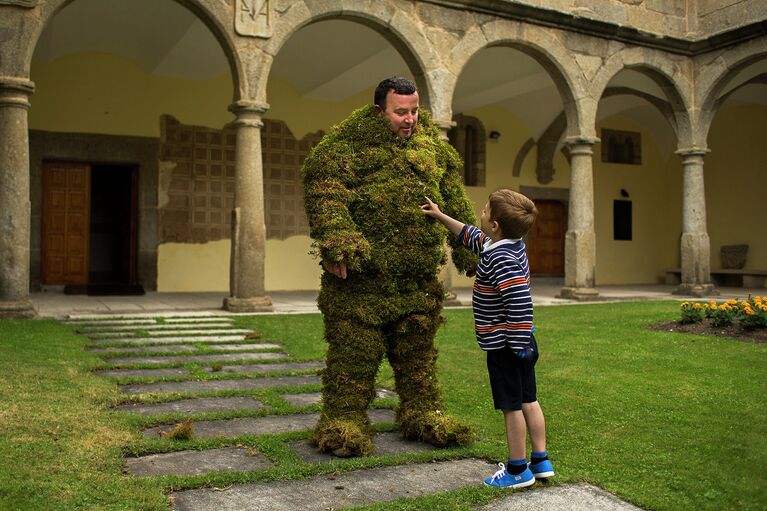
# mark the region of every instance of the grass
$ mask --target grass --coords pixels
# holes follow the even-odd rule
[[[652,331],[643,325],[678,318],[678,302],[641,302],[539,307],[536,311],[537,337],[542,354],[538,367],[539,395],[547,419],[549,447],[557,472],[554,484],[584,481],[600,487],[642,508],[662,510],[697,509],[766,509],[767,501],[767,346],[726,339]],[[432,452],[332,462],[318,466],[303,463],[285,444],[306,437],[304,433],[239,437],[235,439],[148,440],[140,436],[141,428],[181,420],[181,416],[137,417],[107,410],[111,405],[127,402],[155,402],[168,399],[156,395],[122,396],[114,384],[89,372],[104,363],[83,349],[87,342],[66,326],[52,321],[8,320],[0,322],[0,509],[38,510],[110,509],[119,510],[168,510],[167,490],[208,485],[220,487],[240,482],[304,477],[360,468],[430,460]],[[446,310],[447,321],[438,334],[439,372],[449,413],[465,418],[477,426],[482,440],[470,448],[437,451],[440,459],[472,456],[501,461],[507,455],[500,412],[493,411],[483,355],[473,340],[471,310]],[[250,446],[273,460],[275,468],[250,473],[134,478],[122,474],[123,456],[186,449],[200,449],[236,444]],[[320,360],[324,352],[321,315],[238,317],[238,326],[251,326],[263,334],[263,342],[283,342],[289,355],[298,360]],[[504,494],[475,486],[445,495],[364,507],[371,510],[419,509],[466,510]],[[285,402],[271,389],[241,392],[228,391],[212,395],[253,395],[280,413],[316,410],[316,406],[298,410]],[[205,373],[196,366],[188,366],[195,378],[219,378],[227,375]],[[379,378],[382,385],[392,387],[391,370],[384,364]],[[197,417],[206,419],[244,415],[221,413]],[[131,382],[163,380],[130,378]],[[263,415],[266,410],[255,410],[248,415]]]

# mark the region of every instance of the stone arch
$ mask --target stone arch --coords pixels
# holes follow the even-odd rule
[[[324,2],[313,3],[305,2],[293,6],[280,21],[281,29],[280,33],[274,35],[264,47],[258,64],[259,74],[253,86],[258,101],[266,102],[266,90],[268,78],[273,60],[285,43],[297,32],[308,25],[328,20],[341,20],[359,23],[377,32],[391,44],[405,61],[414,77],[421,97],[421,103],[429,107],[432,88],[427,76],[425,63],[434,59],[434,51],[424,35],[404,16],[398,15],[396,8],[382,3],[343,6]]]
[[[666,54],[656,55],[655,51],[641,48],[630,48],[618,52],[610,57],[598,71],[591,82],[591,97],[596,99],[596,105],[604,97],[616,94],[626,94],[627,90],[608,89],[608,82],[622,70],[632,70],[640,73],[652,80],[664,92],[669,109],[665,107],[663,102],[653,100],[650,96],[639,93],[633,94],[646,100],[658,109],[663,116],[671,123],[672,128],[676,134],[679,147],[693,147],[693,129],[691,117],[693,84],[689,76],[689,70],[682,59],[672,59]],[[588,113],[592,116],[590,122],[595,126],[597,109]]]
[[[471,58],[485,48],[502,46],[518,50],[534,59],[548,74],[557,88],[563,103],[569,135],[578,136],[583,134],[584,125],[582,124],[578,98],[583,87],[570,72],[576,65],[571,52],[555,37],[551,37],[551,31],[535,25],[525,25],[519,22],[507,20],[501,20],[490,22],[468,31],[462,39],[454,48],[448,60],[448,67],[445,71],[443,91],[445,98],[452,99],[459,77]],[[449,105],[444,105],[441,115],[446,118],[450,118],[451,109]]]
[[[233,83],[233,102],[247,95],[247,81],[243,79],[243,67],[230,31],[227,27],[231,24],[231,14],[222,3],[211,0],[168,0],[179,4],[193,12],[208,28],[220,44],[229,64]],[[24,45],[19,53],[25,75],[29,76],[31,65],[32,56],[43,31],[50,21],[64,8],[79,0],[51,0],[39,6],[40,12],[39,22],[29,28],[29,32],[23,31],[20,40]]]
[[[767,59],[767,51],[764,47],[767,43],[767,38],[761,38],[734,49],[725,52],[700,69],[696,82],[696,95],[701,98],[697,136],[697,140],[702,147],[706,147],[706,139],[713,119],[722,103],[729,94],[721,95],[724,89],[738,73],[756,63]]]

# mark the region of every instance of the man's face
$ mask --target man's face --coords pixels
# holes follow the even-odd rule
[[[404,95],[396,94],[393,90],[389,90],[386,100],[386,109],[380,114],[389,121],[392,132],[403,139],[409,138],[415,130],[418,120],[419,97],[417,92],[409,95]]]

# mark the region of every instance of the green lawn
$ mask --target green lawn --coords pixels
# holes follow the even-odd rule
[[[766,509],[767,501],[767,346],[730,340],[652,331],[644,324],[678,318],[678,302],[643,302],[538,307],[536,311],[537,337],[542,354],[538,367],[539,397],[547,418],[549,451],[558,472],[553,484],[582,481],[592,483],[642,508],[663,510],[698,509]],[[86,340],[72,333],[72,328],[52,321],[0,320],[0,509],[38,510],[109,509],[168,509],[167,490],[205,485],[222,486],[243,481],[309,477],[319,473],[398,463],[425,461],[434,455],[426,453],[337,462],[316,466],[303,463],[285,446],[285,440],[303,438],[304,434],[238,438],[236,443],[252,446],[275,460],[275,468],[257,473],[135,479],[122,474],[123,455],[228,445],[224,440],[147,440],[139,437],[140,428],[180,417],[146,418],[108,411],[110,405],[144,398],[122,396],[114,384],[89,372],[103,363],[83,350]],[[446,322],[438,336],[440,374],[449,413],[466,418],[477,426],[482,440],[470,448],[438,451],[438,458],[473,456],[502,461],[506,454],[501,415],[492,408],[483,354],[473,340],[471,310],[446,310]],[[323,358],[322,317],[316,314],[238,318],[238,323],[262,331],[264,340],[284,342],[291,356],[302,361]],[[466,509],[504,494],[478,486],[442,496],[373,506],[364,509]],[[279,413],[296,413],[273,392],[266,390],[248,393],[270,404]],[[384,364],[380,384],[392,387],[391,372]],[[189,367],[197,378],[218,378],[194,366]],[[237,416],[237,412],[204,418]],[[238,395],[231,392],[210,395]]]

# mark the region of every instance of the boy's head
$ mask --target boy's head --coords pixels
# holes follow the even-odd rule
[[[484,231],[486,227],[492,229],[492,224],[496,223],[499,231],[497,239],[518,239],[524,237],[533,225],[538,213],[533,201],[522,194],[508,189],[501,189],[490,194],[486,208],[483,212],[483,222],[488,222],[488,226],[482,225]]]

